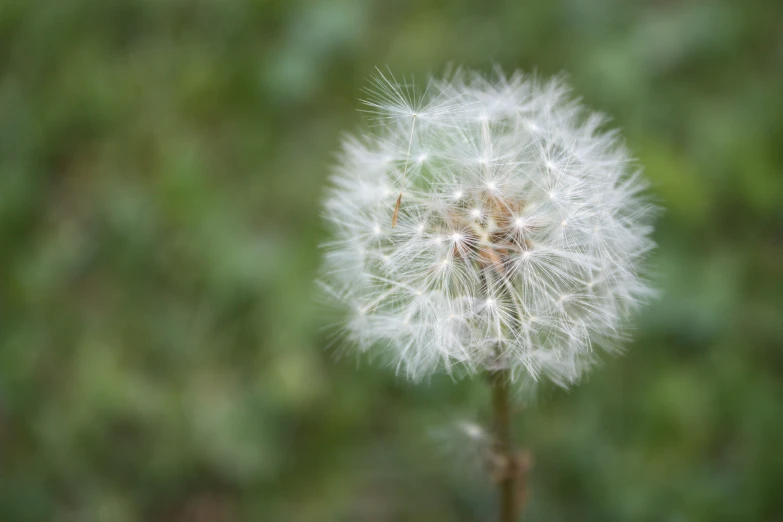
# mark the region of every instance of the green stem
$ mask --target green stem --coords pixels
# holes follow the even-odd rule
[[[504,369],[490,371],[489,377],[492,393],[492,427],[495,445],[494,450],[498,470],[499,506],[499,522],[514,522],[516,518],[515,480],[517,473],[510,428],[511,411],[509,403],[508,378],[508,370]]]

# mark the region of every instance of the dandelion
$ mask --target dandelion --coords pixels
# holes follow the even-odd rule
[[[334,303],[344,306],[350,316],[340,325],[344,339],[362,351],[385,353],[399,371],[415,381],[442,370],[456,377],[482,372],[489,374],[495,395],[506,394],[512,383],[528,388],[545,379],[565,388],[575,383],[596,362],[599,351],[616,352],[630,314],[652,293],[642,276],[643,262],[654,245],[650,238],[655,207],[644,196],[646,184],[615,132],[604,132],[605,118],[589,111],[572,98],[561,80],[543,81],[517,73],[509,77],[497,73],[492,79],[472,72],[458,72],[441,79],[431,79],[422,90],[380,72],[368,90],[369,128],[363,135],[345,139],[325,205],[325,215],[334,239],[325,245],[324,286]],[[499,452],[510,456],[508,437],[495,430]],[[496,396],[495,414],[507,416],[507,398]]]

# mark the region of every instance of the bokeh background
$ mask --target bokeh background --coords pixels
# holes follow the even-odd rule
[[[571,392],[545,388],[518,418],[517,438],[535,454],[527,521],[783,521],[783,3],[766,0],[561,0],[557,1],[335,0],[6,0],[0,3],[0,521],[221,522],[485,521],[494,516],[493,491],[461,458],[461,442],[441,435],[456,418],[480,419],[487,398],[482,381],[454,383],[444,377],[416,386],[359,358],[337,357],[327,347],[324,313],[311,300],[323,233],[318,204],[340,135],[362,124],[357,99],[376,65],[420,79],[453,63],[490,71],[493,64],[551,75],[564,71],[587,104],[612,116],[653,183],[653,192],[666,209],[655,234],[660,246],[650,262],[662,297],[641,312],[626,356],[609,360]]]

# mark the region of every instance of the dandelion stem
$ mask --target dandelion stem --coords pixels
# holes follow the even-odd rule
[[[512,443],[510,421],[512,412],[509,404],[508,381],[508,369],[496,369],[489,372],[488,376],[492,392],[492,427],[495,446],[494,450],[497,468],[498,472],[496,478],[499,490],[499,522],[514,522],[516,518],[516,490],[517,466]]]

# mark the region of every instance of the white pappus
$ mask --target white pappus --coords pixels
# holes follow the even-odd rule
[[[596,349],[617,350],[631,311],[651,293],[641,274],[643,261],[654,245],[650,238],[655,208],[644,195],[645,183],[616,133],[603,130],[605,118],[582,107],[559,79],[544,81],[517,73],[509,77],[497,72],[492,78],[465,71],[430,80],[422,91],[379,71],[367,93],[370,124],[366,133],[345,139],[325,202],[324,213],[333,238],[325,245],[323,286],[333,304],[344,307],[348,315],[340,324],[341,339],[363,351],[379,350],[410,378],[419,379],[440,370],[459,376],[477,371],[508,368],[512,379],[530,383],[546,378],[563,387],[575,382],[595,360]]]

